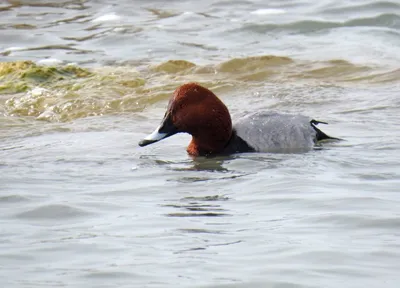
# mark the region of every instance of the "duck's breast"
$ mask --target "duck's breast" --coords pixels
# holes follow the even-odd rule
[[[294,151],[299,150],[309,149],[314,146],[316,139],[316,132],[310,123],[311,118],[301,115],[284,114],[273,112],[256,112],[240,118],[234,125],[234,129],[239,137],[243,139],[246,143],[257,151],[264,152]]]

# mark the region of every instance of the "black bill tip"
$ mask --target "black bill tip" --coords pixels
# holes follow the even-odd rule
[[[143,147],[151,144],[157,142],[156,140],[148,140],[144,139],[142,140],[137,144],[141,147]]]

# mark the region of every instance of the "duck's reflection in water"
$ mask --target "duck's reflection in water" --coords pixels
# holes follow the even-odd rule
[[[180,245],[178,250],[174,251],[173,254],[194,253],[208,249],[207,253],[217,253],[213,250],[208,250],[210,248],[210,247],[231,245],[243,242],[232,229],[232,218],[234,215],[224,208],[224,204],[231,199],[223,195],[212,195],[214,196],[185,197],[178,200],[177,203],[162,205],[165,207],[172,208],[176,211],[164,214],[168,217],[177,217],[176,221],[182,221],[181,225],[185,223],[183,227],[175,229],[174,234],[181,236],[185,239],[183,245]],[[177,220],[183,217],[187,220]],[[191,220],[187,219],[188,216]]]
[[[216,217],[227,216],[231,215],[223,208],[222,203],[225,201],[229,200],[229,198],[225,196],[221,195],[215,195],[213,196],[187,197],[181,198],[178,203],[172,204],[166,204],[162,206],[166,207],[170,207],[174,208],[179,211],[167,213],[166,215],[170,217]]]

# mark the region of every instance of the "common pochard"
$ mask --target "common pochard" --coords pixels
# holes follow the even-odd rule
[[[139,142],[139,146],[146,146],[181,132],[190,133],[192,139],[186,151],[193,156],[203,156],[244,152],[290,152],[310,149],[319,141],[330,139],[338,139],[327,135],[315,126],[321,122],[302,115],[283,114],[274,112],[255,112],[242,117],[233,126],[229,111],[223,102],[210,90],[195,83],[189,83],[176,88],[170,100],[164,118],[154,132]]]

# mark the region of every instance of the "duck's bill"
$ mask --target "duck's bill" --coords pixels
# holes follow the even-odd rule
[[[166,116],[163,120],[160,126],[155,129],[155,131],[147,136],[139,142],[139,146],[143,147],[159,141],[163,139],[167,138],[177,133],[178,129],[174,126],[168,114]]]
[[[159,141],[167,137],[168,134],[166,133],[162,133],[159,131],[161,127],[160,125],[154,132],[147,136],[139,142],[139,146],[143,147],[148,145]]]

